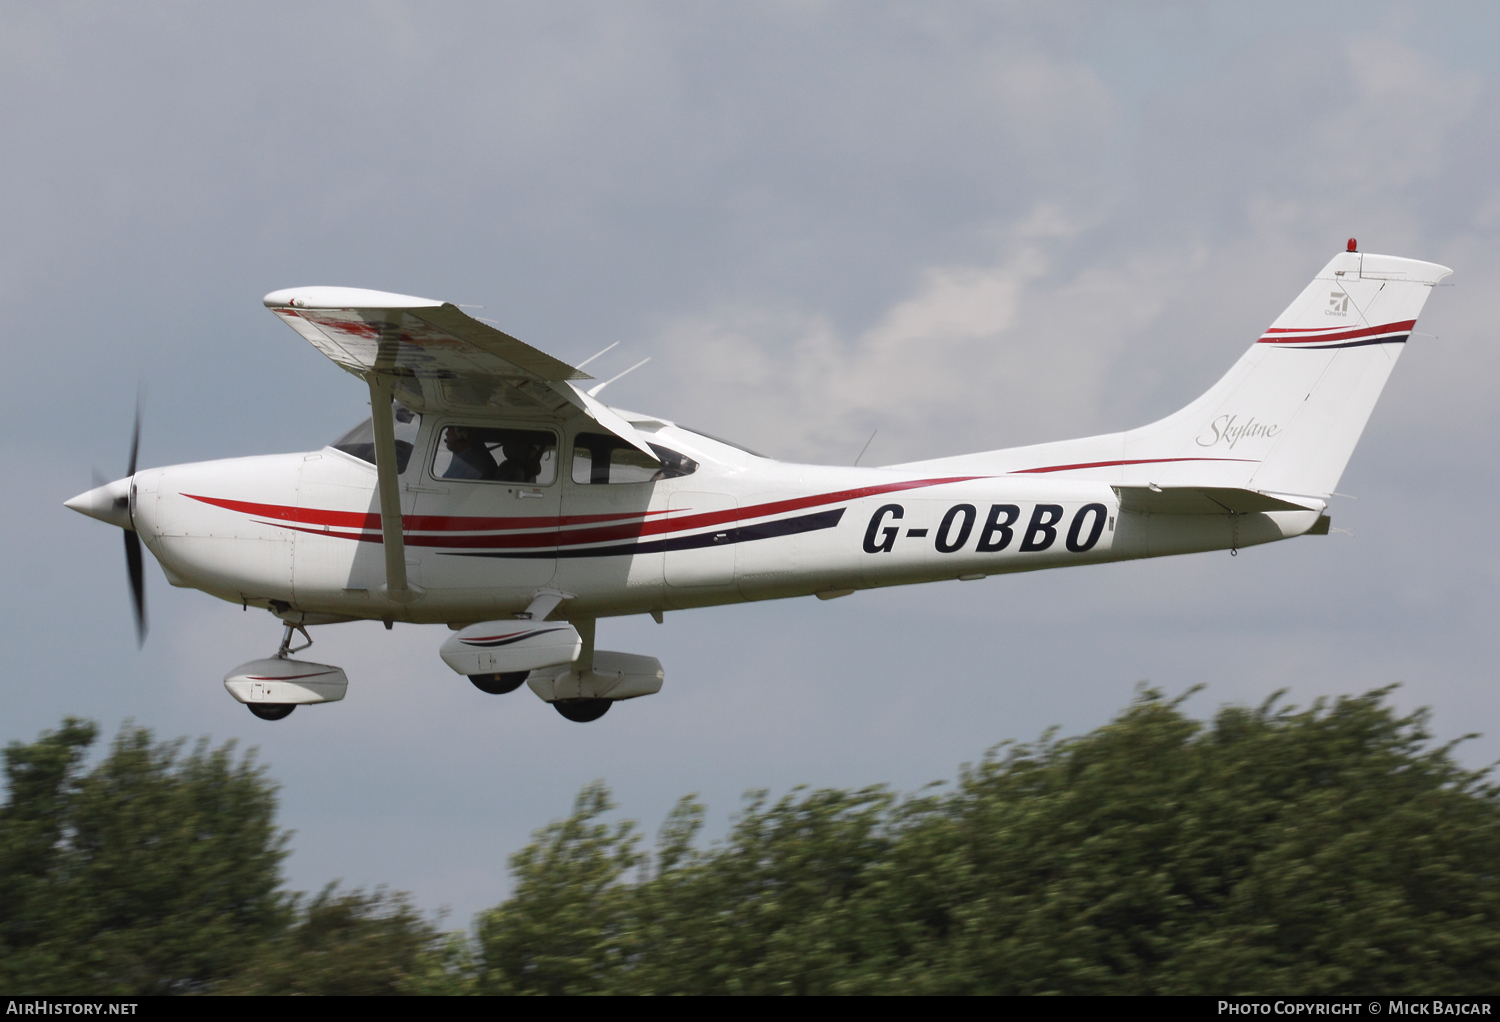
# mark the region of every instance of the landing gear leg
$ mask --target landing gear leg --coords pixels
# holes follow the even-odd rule
[[[274,656],[278,659],[285,659],[291,654],[307,649],[312,645],[313,641],[304,626],[287,623],[284,626],[284,634],[279,648]],[[307,641],[302,645],[292,648],[291,644],[293,636],[296,631],[300,631],[302,635]]]

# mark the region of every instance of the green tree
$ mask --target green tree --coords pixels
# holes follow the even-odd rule
[[[286,925],[288,902],[278,890],[286,836],[274,827],[275,789],[251,755],[235,759],[233,742],[212,750],[205,739],[184,755],[182,741],[156,744],[148,730],[125,725],[104,760],[85,775],[79,769],[97,731],[93,724],[71,719],[30,745],[13,743],[4,750],[8,798],[0,814],[0,986],[28,992],[166,993],[204,990],[239,967],[247,949]]]
[[[482,917],[477,931],[486,966],[480,977],[479,990],[488,993],[578,994],[604,991],[634,951],[629,910],[632,892],[620,883],[625,873],[640,861],[633,823],[610,825],[594,821],[615,807],[602,783],[587,785],[578,795],[571,816],[538,832],[535,841],[509,858],[516,885],[511,898]]]
[[[62,892],[56,889],[60,853],[78,786],[77,769],[98,731],[90,722],[68,718],[57,732],[46,732],[32,745],[11,744],[3,753],[9,799],[0,809],[0,988],[16,990],[20,981],[42,985],[23,987],[29,991],[60,989],[66,983],[68,943],[61,922],[76,913],[76,907],[62,904]]]
[[[341,892],[332,883],[303,906],[299,903],[294,924],[248,953],[242,969],[215,988],[214,993],[268,995],[372,995],[465,993],[471,991],[471,958],[467,942],[457,935],[445,934],[411,905],[408,895],[379,889],[370,894],[360,890]]]
[[[237,758],[233,742],[212,749],[205,738],[184,753],[184,740],[156,743],[149,731],[126,724],[101,762],[86,772],[83,763],[98,733],[94,724],[70,718],[32,744],[12,743],[4,750],[7,799],[0,807],[0,989],[25,993],[465,993],[473,984],[468,940],[442,932],[413,908],[407,896],[382,890],[341,892],[332,885],[310,900],[283,890],[281,871],[288,836],[274,825],[278,791],[251,753]]]
[[[1407,993],[1492,991],[1500,980],[1500,793],[1482,772],[1461,769],[1448,746],[1431,747],[1425,712],[1397,715],[1383,690],[1297,710],[1273,700],[1254,710],[1229,706],[1207,724],[1185,717],[1180,702],[1148,689],[1108,725],[1081,737],[1002,747],[963,774],[953,791],[899,799],[884,789],[795,792],[774,803],[755,794],[722,845],[694,850],[704,810],[689,798],[664,826],[654,863],[632,884],[625,873],[642,859],[631,827],[594,822],[611,804],[601,785],[584,790],[570,819],[548,828],[512,860],[517,892],[481,921],[480,984],[494,991],[656,993]]]

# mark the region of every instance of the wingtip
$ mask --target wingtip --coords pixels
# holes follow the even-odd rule
[[[434,308],[444,306],[444,302],[414,296],[364,289],[329,286],[305,286],[278,290],[265,295],[262,302],[269,309],[317,309],[388,308],[392,309],[413,308]]]

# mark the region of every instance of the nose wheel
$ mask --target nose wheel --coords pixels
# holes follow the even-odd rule
[[[282,641],[274,659],[285,660],[292,654],[310,647],[314,643],[304,627],[285,623]],[[245,704],[252,714],[260,719],[270,721],[280,720],[290,715],[297,706],[292,703],[269,703],[251,702]],[[303,645],[295,647],[291,645],[295,632],[300,632],[307,641]]]

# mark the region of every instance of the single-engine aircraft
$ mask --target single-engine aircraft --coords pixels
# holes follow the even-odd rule
[[[299,705],[341,700],[348,680],[338,667],[291,658],[312,643],[306,627],[358,620],[448,624],[440,657],[485,693],[502,694],[526,685],[571,721],[594,721],[618,701],[658,693],[664,673],[655,657],[594,649],[596,619],[788,597],[837,598],[860,589],[1242,547],[1328,531],[1327,503],[1432,287],[1452,271],[1434,263],[1359,252],[1352,238],[1213,388],[1172,416],[1126,432],[880,467],[813,466],[777,461],[670,421],[605,405],[585,373],[441,301],[337,286],[273,291],[263,302],[282,321],[369,388],[372,416],[322,450],[136,470],[139,416],[127,476],[74,497],[65,506],[123,529],[139,637],[145,634],[142,541],[173,584],[270,611],[285,625],[279,651],[231,670],[226,689],[261,719],[281,719]]]

